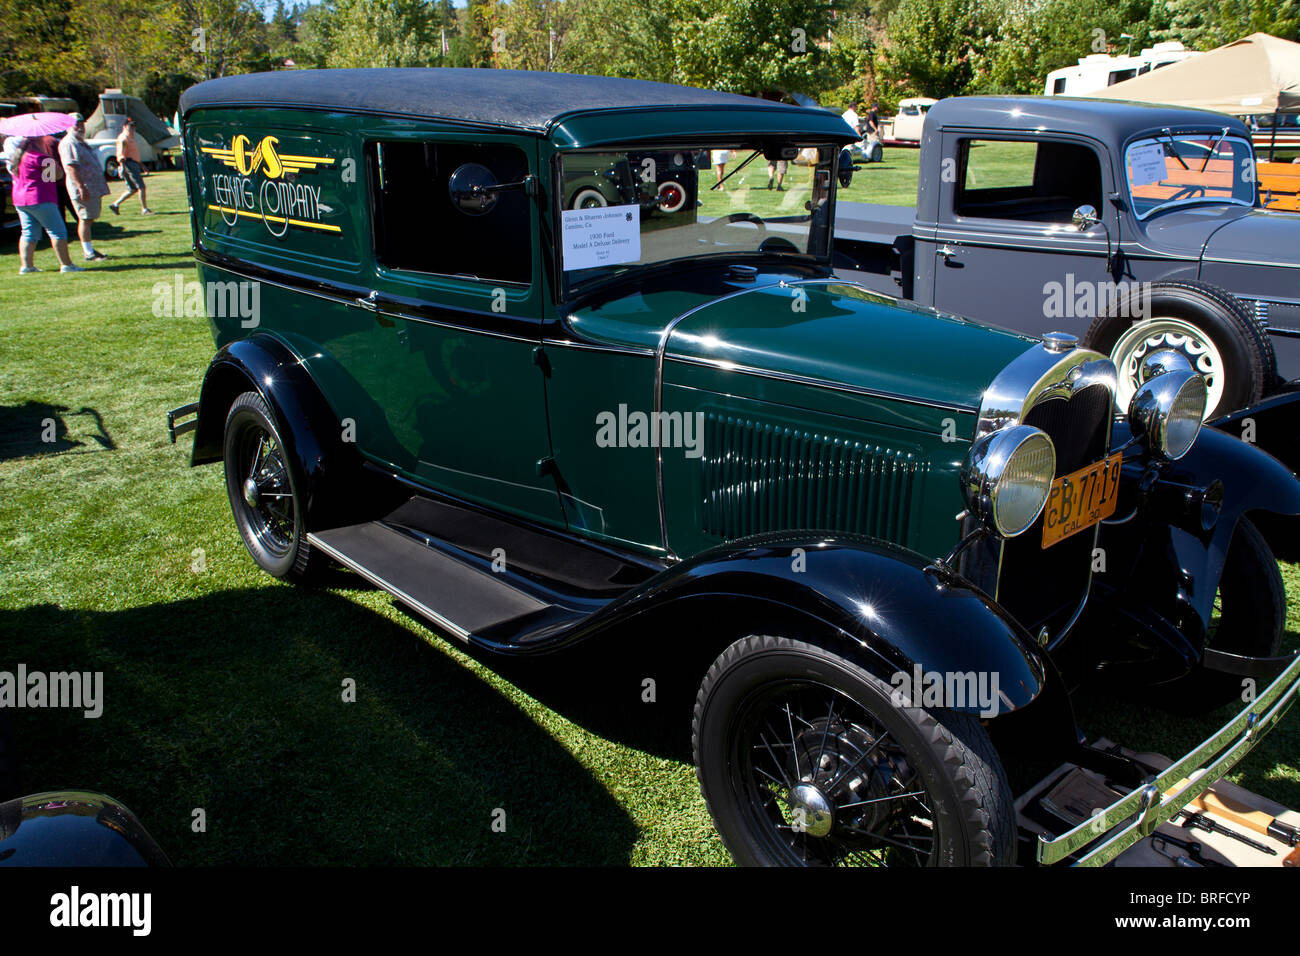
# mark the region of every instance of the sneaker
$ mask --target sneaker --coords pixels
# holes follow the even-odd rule
[[[141,215],[153,215],[155,214],[153,210],[147,208],[142,210]]]
[[[19,275],[26,274],[37,273],[41,271],[39,268],[33,266],[31,267],[23,266],[20,270]]]
[[[61,266],[60,270],[62,273],[79,272],[87,271],[82,267],[71,263],[66,265]]]
[[[110,258],[105,254],[97,250],[94,253],[84,256],[85,261],[103,261]]]
[[[109,204],[108,208],[111,210],[114,215],[120,215],[120,210],[116,204]]]

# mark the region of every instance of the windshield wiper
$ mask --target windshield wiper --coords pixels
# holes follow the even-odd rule
[[[1185,162],[1179,154],[1174,140],[1172,136],[1170,128],[1167,127],[1162,129],[1162,131],[1168,141],[1172,155],[1177,159],[1184,169],[1190,171],[1190,167]]]
[[[720,188],[733,176],[742,170],[754,159],[759,155],[759,151],[754,151],[738,166],[729,173],[721,180],[713,185],[710,189],[712,191]]]
[[[1202,166],[1198,172],[1204,172],[1208,164],[1209,160],[1217,150],[1219,146],[1224,140],[1229,132],[1229,128],[1224,126],[1219,137],[1215,142],[1207,154]]]

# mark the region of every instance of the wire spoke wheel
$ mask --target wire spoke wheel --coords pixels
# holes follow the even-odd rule
[[[737,714],[732,759],[736,791],[756,832],[765,833],[770,853],[793,864],[839,866],[931,866],[936,845],[930,795],[900,744],[892,739],[887,728],[866,709],[838,689],[816,682],[791,680],[765,685],[744,702]]]
[[[235,465],[236,472],[243,475],[242,499],[250,529],[261,544],[272,554],[278,557],[286,556],[293,547],[297,515],[297,511],[282,448],[275,436],[257,424],[249,421],[237,438],[238,458]]]

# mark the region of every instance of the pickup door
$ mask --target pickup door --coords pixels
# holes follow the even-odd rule
[[[1081,233],[1071,222],[1075,208],[1089,204],[1097,211],[1113,239],[1117,236],[1116,209],[1103,198],[1115,189],[1105,152],[1094,141],[1065,136],[1043,139],[994,132],[954,131],[942,134],[944,169],[954,174],[940,176],[938,222],[935,231],[915,230],[916,299],[924,303],[930,290],[934,307],[1035,335],[1056,329],[1082,335],[1097,307],[1098,286],[1111,280],[1106,270],[1107,235],[1101,224]]]

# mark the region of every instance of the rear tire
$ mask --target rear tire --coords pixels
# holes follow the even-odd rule
[[[1285,588],[1277,562],[1266,540],[1253,523],[1244,517],[1239,520],[1229,547],[1215,605],[1221,605],[1220,614],[1208,641],[1208,647],[1234,654],[1261,657],[1279,656],[1285,628],[1287,605]],[[1166,710],[1185,715],[1204,713],[1235,701],[1243,703],[1244,677],[1211,670],[1199,666],[1186,676],[1157,688],[1158,703]]]
[[[783,637],[749,636],[731,645],[714,661],[699,690],[694,711],[693,748],[701,789],[722,840],[739,865],[842,865],[973,866],[1008,865],[1014,862],[1015,812],[1011,792],[999,758],[979,721],[964,714],[894,706],[891,687],[854,663],[818,645]]]
[[[1277,363],[1267,333],[1239,299],[1217,287],[1200,281],[1163,281],[1133,287],[1133,292],[1105,308],[1092,323],[1083,337],[1083,346],[1111,356],[1120,374],[1116,398],[1117,407],[1124,412],[1138,384],[1135,376],[1144,356],[1159,349],[1173,348],[1186,356],[1194,368],[1206,376],[1209,394],[1205,418],[1209,420],[1258,402],[1273,383]]]
[[[226,419],[224,447],[224,464],[228,494],[236,524],[247,549],[257,565],[271,575],[299,582],[311,579],[327,562],[325,556],[313,548],[308,540],[300,479],[281,439],[279,429],[264,401],[258,393],[250,391],[240,395],[231,406]]]

